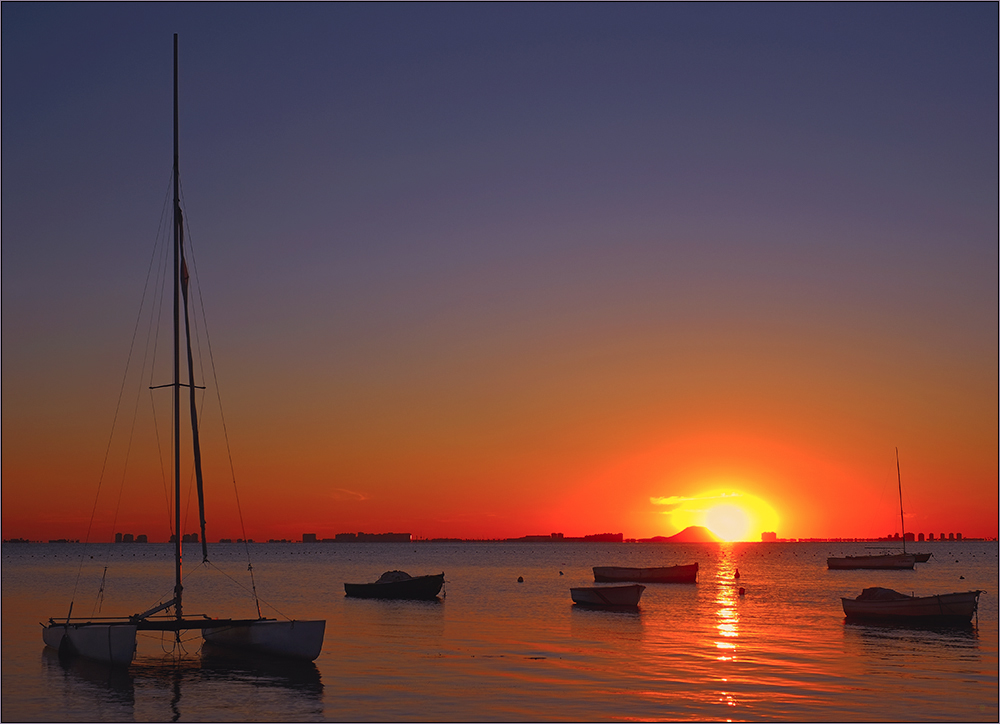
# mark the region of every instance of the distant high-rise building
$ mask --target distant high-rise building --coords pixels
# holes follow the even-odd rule
[[[314,533],[303,533],[302,538],[302,543],[313,543],[317,542],[317,535]]]
[[[761,537],[762,542],[776,542],[777,538],[776,532],[762,532]]]

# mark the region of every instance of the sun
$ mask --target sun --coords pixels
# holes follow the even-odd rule
[[[730,503],[723,503],[710,508],[705,513],[705,526],[718,537],[726,541],[736,541],[747,540],[750,534],[751,522],[750,514],[738,505]]]
[[[676,532],[691,526],[702,526],[724,541],[760,541],[762,532],[778,530],[779,517],[772,506],[762,499],[737,489],[718,487],[696,495],[651,498],[652,504],[667,507],[662,513],[669,518],[671,528]]]

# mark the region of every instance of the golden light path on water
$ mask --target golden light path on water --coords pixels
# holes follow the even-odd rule
[[[737,604],[741,589],[738,587],[739,571],[731,562],[732,558],[728,555],[724,555],[715,577],[716,636],[714,641],[717,652],[716,659],[720,662],[731,662],[736,660],[739,631],[739,615]],[[727,690],[728,677],[720,677],[719,703],[727,707],[735,708],[737,703],[732,692]]]

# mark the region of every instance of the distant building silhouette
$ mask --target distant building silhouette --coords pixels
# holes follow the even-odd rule
[[[762,532],[761,537],[761,542],[777,542],[777,536],[776,532]]]

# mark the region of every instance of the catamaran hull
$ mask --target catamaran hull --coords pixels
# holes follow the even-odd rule
[[[42,635],[45,645],[62,653],[78,656],[116,666],[129,666],[135,655],[137,626],[130,624],[118,623],[116,624],[50,624],[43,627]]]
[[[203,639],[212,646],[309,661],[315,660],[321,652],[325,629],[325,620],[258,621],[230,626],[203,629]]]
[[[963,623],[969,623],[977,608],[980,591],[971,591],[923,597],[913,597],[899,594],[899,598],[883,600],[865,600],[841,598],[846,618],[878,619],[896,621],[917,621]]]
[[[832,557],[827,559],[828,569],[839,570],[871,569],[890,570],[913,569],[916,559],[914,555],[904,554],[868,556],[850,556],[842,558],[836,558]]]

